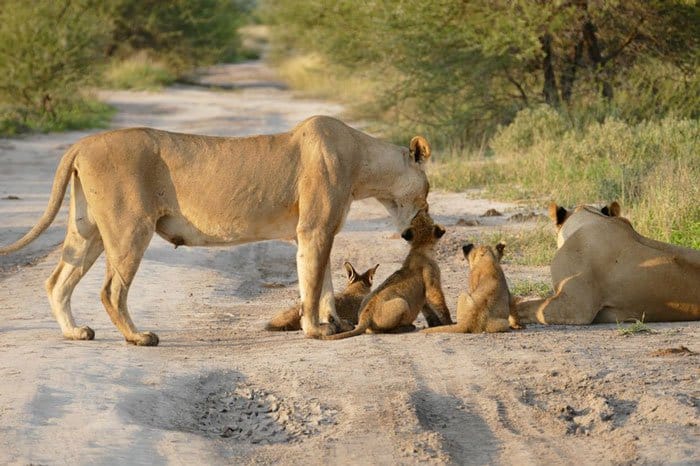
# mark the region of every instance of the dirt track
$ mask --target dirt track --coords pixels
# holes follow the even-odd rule
[[[62,239],[65,211],[54,225],[26,254],[0,258],[0,464],[163,464],[312,463],[407,464],[422,462],[470,464],[521,464],[700,463],[700,355],[656,351],[683,346],[699,353],[700,323],[651,324],[654,333],[622,337],[614,324],[583,327],[530,327],[524,331],[494,335],[368,335],[338,342],[309,341],[299,333],[268,333],[261,328],[276,310],[292,305],[297,294],[294,244],[273,241],[228,248],[177,248],[156,237],[147,253],[129,297],[132,316],[139,329],[157,331],[162,343],[154,349],[126,345],[98,301],[105,261],[100,258],[72,296],[75,319],[95,329],[95,342],[63,341],[43,291],[43,282],[57,262],[56,246]],[[227,92],[181,86],[158,93],[112,92],[104,97],[119,108],[115,126],[149,125],[165,129],[221,135],[238,135],[284,131],[311,114],[338,114],[341,109],[333,104],[299,100],[275,86],[255,86],[255,79],[270,81],[254,68],[222,67],[212,79],[220,82],[253,77],[241,90]],[[0,141],[0,244],[7,244],[31,226],[44,210],[56,162],[68,145],[86,133],[71,133]],[[517,206],[467,198],[464,194],[431,193],[431,213],[449,229],[439,254],[448,302],[454,313],[457,296],[466,286],[466,267],[457,246],[505,223],[508,216],[521,211]],[[349,260],[362,270],[380,262],[377,278],[380,282],[399,265],[407,249],[392,231],[388,216],[376,202],[355,202],[344,229],[337,237],[332,255],[335,287],[343,287],[342,261]],[[507,215],[482,220],[480,227],[455,226],[459,219],[474,219],[493,206]],[[546,276],[547,270],[510,266],[505,258],[507,276]]]

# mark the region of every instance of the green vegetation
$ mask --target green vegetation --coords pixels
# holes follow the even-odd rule
[[[166,2],[134,0],[111,0],[107,2],[95,0],[0,0],[0,136],[29,131],[51,131],[105,125],[113,112],[106,106],[95,102],[91,92],[97,84],[128,88],[153,88],[169,83],[179,74],[198,66],[242,57],[241,44],[237,33],[238,27],[248,20],[254,4],[253,0],[174,0]]]
[[[424,133],[437,149],[430,175],[433,187],[454,190],[486,187],[491,196],[522,200],[544,207],[550,200],[568,206],[583,203],[605,203],[618,200],[638,231],[657,239],[700,248],[700,183],[700,158],[698,154],[700,106],[700,8],[696,0],[659,0],[541,2],[529,0],[456,2],[448,0],[363,3],[362,9],[351,0],[318,0],[306,2],[301,9],[295,0],[262,1],[262,16],[272,27],[272,57],[294,86],[349,102],[355,117],[369,123],[369,129],[404,144],[415,133]],[[542,237],[530,237],[540,247]]]
[[[144,51],[122,60],[115,60],[111,62],[104,72],[104,84],[108,87],[123,89],[146,90],[155,90],[175,82],[176,76],[167,64],[155,59],[151,59]]]
[[[487,233],[482,237],[481,241],[492,245],[502,241],[506,243],[506,255],[504,259],[511,263],[521,265],[546,266],[550,264],[556,249],[556,238],[552,227],[549,222],[539,222],[534,228],[528,229],[504,229]]]
[[[550,283],[540,281],[520,280],[509,284],[509,288],[512,296],[527,297],[536,297],[543,298],[551,296],[553,293],[553,289]]]
[[[642,315],[642,320],[637,320],[632,324],[626,327],[622,326],[618,321],[617,325],[617,329],[620,335],[626,336],[633,335],[641,333],[655,333],[648,325],[644,323],[644,315]]]

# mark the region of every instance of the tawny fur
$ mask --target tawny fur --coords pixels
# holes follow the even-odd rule
[[[345,262],[344,266],[347,273],[348,282],[345,289],[340,293],[335,295],[335,305],[337,314],[341,320],[351,325],[348,330],[357,324],[361,304],[366,295],[370,293],[373,280],[378,264],[361,274],[356,271],[350,262]],[[301,330],[301,305],[296,305],[286,310],[278,312],[266,325],[265,329],[269,331],[294,331]],[[347,325],[341,322],[341,326]]]
[[[551,203],[550,216],[556,225],[558,249],[551,264],[551,272],[555,293],[546,299],[517,300],[517,312],[523,321],[547,324],[589,324],[597,322],[621,322],[635,319],[651,322],[700,320],[700,251],[660,242],[644,237],[636,232],[628,219],[620,217],[620,206],[616,201],[600,210],[587,206],[580,206],[570,211]]]
[[[430,146],[423,137],[413,137],[408,147],[401,147],[373,138],[331,117],[318,116],[307,119],[287,133],[237,138],[181,134],[145,128],[122,129],[90,136],[75,143],[60,160],[46,211],[35,227],[17,242],[0,249],[0,255],[13,252],[29,244],[50,225],[59,211],[68,183],[72,183],[68,225],[60,262],[46,283],[50,305],[66,339],[93,339],[95,333],[87,326],[77,327],[69,303],[74,288],[104,250],[106,254],[107,273],[101,297],[109,316],[128,342],[140,345],[157,345],[158,337],[150,332],[139,332],[130,317],[126,304],[128,291],[151,238],[156,233],[177,246],[223,246],[272,239],[297,239],[297,267],[303,312],[302,325],[306,336],[314,337],[335,332],[335,326],[324,322],[337,321],[331,276],[328,264],[333,238],[341,228],[352,201],[373,196],[382,203],[395,220],[400,231],[408,225],[417,212],[427,206],[428,183],[423,164],[430,155]]]
[[[441,286],[440,270],[434,258],[434,247],[445,231],[443,227],[435,224],[426,211],[421,211],[412,220],[410,228],[403,232],[402,237],[410,242],[410,250],[401,268],[388,277],[378,288],[365,298],[356,328],[351,331],[323,337],[324,339],[335,340],[356,336],[365,333],[382,333],[411,330],[416,328],[412,324],[423,309],[427,305],[435,312],[442,324],[452,323]]]
[[[500,265],[505,243],[497,243],[495,253],[490,246],[475,246],[471,244],[463,246],[463,252],[468,262],[470,270],[469,279],[469,291],[459,296],[457,310],[457,323],[452,325],[440,326],[422,330],[427,333],[486,333],[505,332],[512,328],[522,328],[515,314],[511,309],[511,297],[503,271]]]

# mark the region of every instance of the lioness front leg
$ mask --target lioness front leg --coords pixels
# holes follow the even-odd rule
[[[159,342],[158,336],[151,332],[139,332],[132,321],[127,308],[127,298],[129,289],[147,246],[154,233],[154,228],[148,226],[145,219],[140,226],[124,229],[129,233],[120,237],[113,234],[103,236],[107,259],[106,264],[107,268],[106,276],[101,295],[101,300],[112,321],[122,334],[127,342],[141,346],[156,346]]]
[[[298,241],[297,264],[301,302],[301,326],[306,336],[314,338],[335,333],[337,330],[334,323],[320,323],[320,305],[326,271],[328,265],[333,236],[319,232],[312,232],[298,231],[297,236]],[[331,304],[326,303],[326,308],[331,310],[335,315],[335,306],[330,285]]]
[[[339,317],[336,310],[334,292],[333,288],[330,264],[327,264],[324,274],[323,285],[321,293],[319,312],[319,321],[323,322],[332,323],[337,331],[343,332],[352,330],[354,327],[351,323]]]

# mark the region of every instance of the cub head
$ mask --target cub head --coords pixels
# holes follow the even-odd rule
[[[426,210],[420,210],[414,217],[409,228],[405,229],[401,234],[402,238],[410,243],[412,249],[428,246],[433,247],[437,242],[445,233],[444,227],[435,223],[429,215]]]
[[[386,186],[387,192],[376,197],[384,206],[393,218],[400,232],[409,227],[412,218],[422,209],[427,209],[427,197],[429,190],[429,185],[425,170],[425,165],[431,155],[431,149],[427,140],[421,136],[414,136],[410,142],[408,149],[400,148],[401,157],[393,159],[383,164],[388,176]]]
[[[473,269],[486,263],[499,264],[505,248],[505,243],[500,242],[495,246],[496,252],[489,246],[482,246],[484,245],[476,246],[471,243],[464,245],[462,248],[463,253],[468,262],[470,269]]]
[[[346,271],[348,280],[347,287],[354,285],[359,286],[365,288],[369,291],[373,283],[373,279],[379,264],[377,264],[373,267],[369,269],[362,274],[357,273],[353,266],[349,261],[344,262],[344,267]]]

